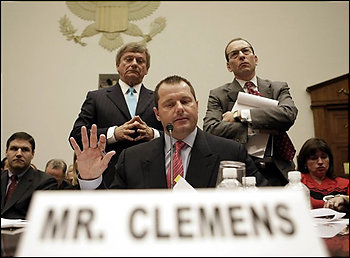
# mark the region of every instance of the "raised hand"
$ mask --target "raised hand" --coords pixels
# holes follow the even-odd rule
[[[77,157],[77,169],[81,178],[87,180],[91,179],[95,179],[102,175],[102,174],[107,167],[109,162],[111,158],[115,153],[115,151],[111,151],[105,154],[106,140],[105,135],[101,134],[98,142],[97,139],[97,128],[96,124],[93,124],[90,131],[90,142],[87,134],[87,130],[85,126],[81,126],[81,133],[83,149],[82,151],[79,146],[73,137],[69,138]]]

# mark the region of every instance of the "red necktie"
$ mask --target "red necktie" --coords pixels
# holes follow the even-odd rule
[[[275,147],[274,153],[279,156],[283,159],[287,161],[292,161],[296,152],[296,151],[291,140],[285,131],[279,133],[279,134],[274,136],[274,149]],[[260,92],[256,90],[255,91],[254,84],[250,81],[245,83],[245,85],[247,89],[249,94],[257,95],[258,96],[262,96]]]
[[[257,95],[258,96],[262,96],[260,92],[256,90],[253,83],[249,81],[245,83],[245,87],[246,87],[249,94]]]
[[[296,152],[296,151],[291,140],[285,131],[281,132],[277,135],[274,136],[274,154],[275,152],[277,156],[279,156],[286,161],[292,161]]]
[[[10,198],[14,191],[18,183],[18,181],[17,183],[18,177],[16,175],[12,175],[11,178],[11,183],[8,189],[7,194],[5,197],[4,203],[6,203],[9,198]]]
[[[184,176],[184,172],[183,167],[181,156],[181,149],[184,147],[185,143],[186,142],[181,141],[177,141],[175,144],[175,152],[173,156],[173,186],[174,185],[177,183],[174,181],[177,176],[179,175],[183,177]],[[171,186],[170,181],[171,183],[171,178],[170,180],[171,174],[171,166],[169,166],[167,173],[167,185],[169,189]]]

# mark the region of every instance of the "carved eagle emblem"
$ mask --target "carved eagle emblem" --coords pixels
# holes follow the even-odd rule
[[[141,42],[147,43],[157,34],[165,28],[166,22],[165,17],[157,17],[150,25],[150,30],[148,34],[144,34],[138,26],[130,21],[136,21],[144,18],[150,15],[159,7],[160,3],[159,1],[66,1],[67,6],[71,12],[80,18],[87,21],[92,21],[92,23],[87,26],[80,35],[75,35],[76,31],[73,27],[70,21],[66,15],[60,19],[60,30],[67,40],[71,40],[84,46],[87,44],[82,41],[83,38],[93,36],[102,33],[99,44],[107,50],[112,51],[118,48],[124,44],[122,37],[122,33],[131,36],[142,37]]]

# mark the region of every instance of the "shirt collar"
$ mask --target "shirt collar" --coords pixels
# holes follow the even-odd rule
[[[197,132],[197,126],[187,137],[182,140],[184,142],[190,147],[192,148],[194,143]],[[165,148],[167,154],[170,150],[170,136],[168,134],[164,133],[165,141]],[[178,141],[177,139],[173,138],[172,137],[173,143],[174,145],[176,141]]]
[[[18,175],[17,174],[18,180],[29,170],[29,166],[25,171]],[[10,170],[9,168],[8,171],[8,176],[10,179],[12,175],[14,175]]]
[[[240,85],[243,89],[245,88],[245,84],[247,81],[242,80],[235,78]],[[254,82],[255,87],[257,87],[257,77],[256,75],[250,80],[253,84]]]
[[[127,91],[131,86],[128,85],[120,79],[119,80],[119,84],[123,93],[126,94]],[[137,94],[139,94],[142,83],[138,84],[133,86],[133,87],[136,91]]]

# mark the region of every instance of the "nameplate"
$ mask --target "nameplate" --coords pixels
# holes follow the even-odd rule
[[[249,191],[219,191],[214,189],[200,190],[196,192],[186,191],[152,190],[106,190],[84,191],[39,191],[34,194],[27,219],[28,225],[20,240],[16,256],[124,256],[239,256],[328,256],[323,240],[318,237],[305,199],[300,192],[277,187],[259,189],[257,192]]]

